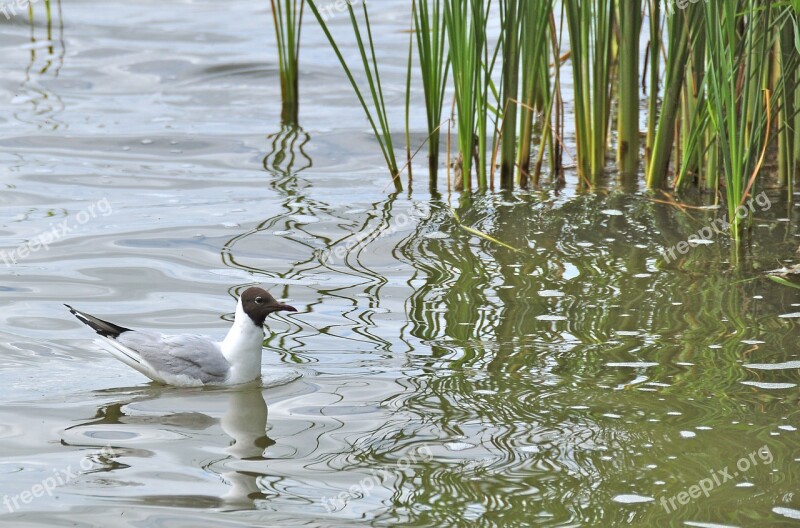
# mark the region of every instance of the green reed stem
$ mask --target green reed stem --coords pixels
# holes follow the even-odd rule
[[[648,114],[647,133],[645,145],[645,165],[649,166],[655,141],[657,117],[659,109],[660,68],[661,62],[660,56],[661,50],[661,21],[660,0],[648,0],[649,17],[649,28],[648,67],[649,78],[648,85],[649,90],[648,103]]]
[[[502,113],[500,185],[503,189],[513,189],[516,162],[517,117],[518,113],[517,103],[519,90],[520,66],[520,34],[524,5],[514,0],[500,0],[501,41],[503,62],[500,104],[498,110]]]
[[[608,144],[608,135],[611,97],[610,84],[613,7],[612,0],[564,0],[572,57],[575,102],[576,136],[578,159],[578,172],[582,181],[594,186],[597,178],[605,170],[605,154]]]
[[[444,0],[444,20],[449,42],[449,54],[453,75],[457,113],[457,125],[459,150],[462,164],[463,188],[468,191],[471,187],[471,176],[474,163],[473,157],[477,158],[478,184],[481,189],[487,189],[487,182],[485,162],[487,124],[486,113],[486,103],[489,75],[486,71],[486,25],[488,17],[488,6],[484,6],[483,0]]]
[[[392,177],[396,191],[402,191],[402,183],[399,177],[399,169],[394,150],[381,83],[380,76],[366,2],[362,3],[366,33],[366,42],[352,5],[348,2],[348,11],[362,62],[363,72],[366,78],[372,106],[368,105],[362,89],[356,80],[349,66],[343,56],[340,48],[330,31],[313,0],[308,0],[310,8],[321,26],[344,70],[372,128]]]
[[[617,157],[621,174],[626,177],[635,176],[638,170],[639,162],[639,67],[640,35],[642,24],[642,0],[618,0],[620,38],[619,49],[619,93],[618,116],[618,150]]]
[[[522,12],[521,29],[521,51],[522,103],[520,107],[519,153],[517,163],[519,172],[518,179],[519,185],[525,189],[533,179],[534,184],[538,184],[541,167],[541,159],[537,159],[537,164],[532,178],[530,169],[533,134],[534,108],[545,113],[541,142],[546,143],[550,137],[550,119],[553,97],[549,84],[549,63],[550,20],[553,6],[552,0],[542,0],[535,2],[525,2]],[[540,148],[540,154],[545,151]]]
[[[690,49],[691,34],[697,34],[696,28],[702,24],[702,14],[697,4],[691,4],[684,9],[673,9],[672,13],[666,15],[668,28],[668,52],[665,71],[664,92],[660,112],[648,115],[651,123],[655,122],[655,134],[648,138],[650,154],[646,171],[647,187],[652,188],[664,187],[666,183],[670,159],[674,145],[674,128],[680,105],[680,97],[685,77]],[[651,86],[651,90],[657,90],[656,86]]]
[[[797,7],[788,6],[783,10],[778,26],[779,37],[775,45],[776,49],[777,67],[781,77],[777,83],[777,93],[780,103],[778,131],[778,159],[779,179],[786,187],[789,201],[793,201],[794,183],[794,173],[800,169],[800,151],[795,148],[800,136],[800,131],[797,127],[800,123],[800,106],[798,106],[798,96],[800,96],[800,69],[797,64],[800,60],[800,24],[797,19],[800,15],[800,0],[796,0]]]
[[[450,65],[450,58],[446,51],[447,47],[445,21],[442,11],[441,1],[415,0],[412,6],[417,44],[426,110],[429,145],[429,169],[431,177],[431,187],[435,188],[439,162],[440,140],[441,135],[440,130],[445,95]]]
[[[281,118],[282,124],[298,124],[299,118],[299,55],[302,18],[305,4],[304,0],[271,0],[277,45],[282,98],[282,107]]]

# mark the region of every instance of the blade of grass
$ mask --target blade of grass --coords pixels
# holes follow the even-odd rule
[[[620,172],[627,180],[636,175],[639,165],[639,46],[642,23],[642,5],[641,0],[617,0],[619,19],[620,40],[619,45],[619,93],[618,116],[618,160]]]
[[[397,192],[402,191],[402,183],[399,178],[399,171],[387,117],[385,101],[383,95],[380,78],[366,2],[362,3],[367,37],[367,43],[365,44],[352,4],[348,3],[348,11],[362,62],[363,71],[366,78],[372,105],[368,105],[362,89],[356,80],[350,67],[344,58],[340,47],[332,35],[328,26],[315,4],[315,0],[308,0],[310,8],[315,16],[333,49],[361,105],[372,128],[392,177]]]
[[[424,94],[429,140],[429,169],[431,181],[431,189],[435,191],[439,162],[440,140],[440,131],[445,94],[450,65],[450,57],[447,51],[446,27],[440,0],[435,0],[431,3],[427,0],[414,0],[412,7],[418,54]]]
[[[790,281],[781,277],[773,276],[768,276],[769,279],[781,285],[797,289],[800,289],[800,284],[797,284]]]
[[[516,252],[520,252],[520,249],[514,247],[495,238],[488,234],[474,228],[464,225],[455,209],[451,207],[450,210],[457,224],[466,231],[472,234],[496,244]]]
[[[282,105],[281,120],[284,125],[297,125],[299,120],[299,57],[301,29],[305,0],[271,0],[272,11],[276,37],[282,98]]]

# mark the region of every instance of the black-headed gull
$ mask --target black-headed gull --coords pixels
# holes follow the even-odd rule
[[[165,335],[155,332],[132,330],[97,318],[66,305],[77,318],[97,332],[110,347],[105,347],[113,356],[156,382],[179,386],[222,385],[235,385],[253,381],[261,375],[261,362],[265,320],[269,314],[279,311],[297,311],[294,307],[277,302],[264,288],[250,287],[243,292],[238,301],[233,325],[222,342],[217,342],[207,337],[195,335]]]

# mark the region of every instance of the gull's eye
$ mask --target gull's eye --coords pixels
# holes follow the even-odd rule
[[[256,297],[255,299],[255,303],[258,304],[262,304],[263,302],[263,301],[262,297]]]

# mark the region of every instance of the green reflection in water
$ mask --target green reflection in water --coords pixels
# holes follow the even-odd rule
[[[461,222],[521,250],[515,252],[461,229],[447,204],[435,198],[421,214],[412,214],[415,204],[396,194],[352,211],[309,197],[310,182],[291,170],[278,170],[267,162],[271,186],[282,199],[282,209],[228,243],[226,264],[277,280],[287,297],[295,286],[315,288],[319,299],[308,306],[320,320],[331,306],[339,308],[333,323],[311,329],[298,324],[266,341],[289,361],[323,361],[305,354],[314,338],[345,340],[341,352],[330,356],[354,369],[354,380],[390,379],[393,389],[372,393],[380,425],[362,427],[356,407],[318,409],[335,421],[352,446],[333,454],[316,453],[313,463],[323,481],[333,475],[387,471],[370,492],[348,493],[331,515],[352,520],[365,510],[372,524],[406,523],[419,526],[482,525],[616,526],[624,524],[666,526],[687,521],[742,525],[771,518],[774,504],[794,505],[798,476],[793,433],[783,428],[797,422],[797,369],[757,370],[744,365],[787,362],[796,358],[798,332],[791,320],[778,318],[797,300],[792,292],[768,281],[758,271],[772,266],[770,255],[785,253],[790,236],[768,221],[769,236],[757,237],[743,265],[733,266],[726,238],[695,248],[675,262],[666,264],[660,252],[714,218],[707,212],[687,216],[641,196],[615,192],[565,198],[553,193],[463,196],[455,206]],[[771,464],[762,463],[691,503],[669,511],[660,503],[765,446],[776,456]],[[263,262],[249,262],[248,244],[263,244],[278,229],[296,264],[280,272]],[[400,278],[408,287],[398,334],[379,310],[394,303]],[[431,457],[406,463],[410,452],[429,448]],[[413,229],[396,231],[402,217]],[[786,389],[772,388],[764,383],[785,383]]]
[[[393,508],[389,518],[411,518],[423,525],[455,525],[471,518],[488,524],[619,525],[626,522],[668,524],[682,520],[743,522],[764,516],[774,503],[796,500],[790,488],[798,479],[797,466],[786,459],[793,441],[775,428],[796,418],[796,392],[757,390],[743,383],[754,376],[741,365],[765,354],[771,363],[796,356],[797,329],[773,315],[792,298],[752,272],[762,264],[753,257],[749,271],[729,267],[727,248],[696,248],[673,270],[663,268],[654,234],[684,239],[667,208],[636,198],[614,195],[581,197],[565,203],[543,197],[462,198],[458,210],[464,221],[513,246],[530,248],[520,255],[458,230],[442,205],[398,248],[404,261],[416,269],[413,284],[420,284],[406,305],[413,336],[430,345],[430,354],[420,353],[411,363],[424,373],[413,380],[413,392],[403,396],[402,407],[420,417],[419,445],[436,438],[453,448],[415,469],[414,478],[402,483],[414,491]],[[760,495],[733,484],[669,513],[658,503],[765,445],[784,456],[784,463],[763,464],[735,482],[755,483]],[[656,500],[641,504],[622,504],[611,499],[621,495],[635,495]],[[771,377],[797,384],[797,371],[784,371]],[[752,513],[731,507],[743,501],[752,501]],[[429,233],[445,233],[447,238],[431,237]],[[709,271],[709,260],[720,264]]]

